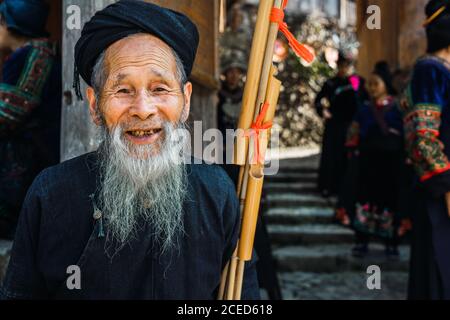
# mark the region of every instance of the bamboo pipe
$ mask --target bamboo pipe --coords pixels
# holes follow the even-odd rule
[[[265,52],[263,68],[261,74],[260,86],[259,86],[257,99],[256,102],[256,109],[259,110],[265,99],[267,94],[268,82],[271,77],[273,69],[273,59],[275,42],[277,38],[279,27],[278,23],[271,23],[270,25],[268,37],[266,50]],[[280,9],[282,5],[282,0],[275,0],[274,4],[274,8]],[[255,112],[253,121],[255,120],[259,112]]]
[[[252,256],[255,231],[256,229],[256,223],[259,211],[260,202],[263,184],[263,176],[262,171],[257,169],[255,170],[250,170],[249,174],[247,190],[247,197],[245,202],[241,233],[238,249],[238,260],[236,278],[234,287],[234,300],[239,300],[241,295],[244,271],[246,261],[250,261]],[[252,167],[260,167],[256,165]]]
[[[257,21],[255,26],[255,30],[252,42],[249,64],[243,96],[241,112],[239,118],[238,129],[247,130],[251,125],[251,121],[254,113],[257,90],[261,75],[260,70],[264,57],[263,53],[267,43],[267,35],[270,23],[269,17],[273,6],[273,0],[261,0],[259,6],[257,16]],[[242,147],[244,149],[235,150],[235,164],[244,165],[247,148],[246,138]],[[230,263],[227,277],[221,277],[227,279],[234,284],[235,278],[235,271],[232,267],[232,263]],[[243,187],[244,178],[242,169],[240,171],[238,185],[238,197]],[[239,154],[243,155],[243,160],[237,161],[236,158]],[[227,287],[227,293],[231,292],[229,284]],[[236,255],[232,255],[232,261],[236,259]]]
[[[259,4],[257,17],[250,55],[249,66],[247,72],[246,82],[242,99],[242,106],[239,118],[238,129],[246,130],[251,127],[251,122],[254,112],[258,84],[261,76],[260,67],[262,65],[264,58],[264,49],[267,44],[267,35],[270,24],[269,16],[273,6],[273,0],[261,0]],[[245,165],[245,156],[248,146],[244,137],[243,144],[236,142],[236,146],[241,148],[235,148],[234,159],[234,163],[240,165]],[[240,172],[237,190],[238,197],[242,188],[243,172]],[[228,269],[223,271],[228,273],[232,270],[231,264]],[[237,155],[241,155],[241,159],[237,159]],[[225,279],[230,277],[221,277]]]
[[[271,23],[270,26],[264,56],[263,67],[260,78],[260,84],[258,88],[257,104],[254,105],[253,120],[255,120],[259,112],[267,91],[267,86],[273,58],[274,45],[278,31],[278,23]],[[240,178],[238,185],[241,204],[246,201],[246,197],[249,171],[249,166],[245,164],[245,167],[241,168],[239,176]],[[243,275],[245,260],[238,259],[238,270],[239,274],[237,278],[237,285],[234,294],[235,297],[240,297],[240,293],[242,286]],[[251,124],[251,115],[249,111],[244,112],[244,107],[248,106],[243,102],[243,110],[241,110],[241,115],[238,128],[249,128]],[[275,5],[277,8],[281,8],[282,2],[281,0],[275,0]],[[236,277],[234,270],[230,271],[229,281]],[[229,284],[227,296],[230,296],[234,286]],[[244,153],[247,153],[248,146],[246,140]],[[264,17],[269,18],[268,14]],[[245,218],[245,209],[243,215]],[[246,88],[249,83],[246,83]],[[268,18],[267,21],[271,21]]]
[[[260,186],[262,191],[262,184],[261,185],[254,183],[257,181],[263,181],[264,176],[263,169],[264,164],[250,165],[250,167],[246,201],[244,207],[244,211],[243,221],[241,229],[241,235],[239,243],[239,253],[238,255],[240,260],[249,261],[251,258],[253,243],[250,238],[253,236],[252,231],[254,229],[253,224],[256,224],[257,216],[258,212],[252,212],[256,202],[259,209],[260,198],[261,194],[255,194],[254,187],[257,191]],[[273,77],[275,70],[274,66],[271,70],[271,78],[269,82],[268,90],[266,95],[266,99],[269,103],[269,107],[265,117],[265,121],[271,121],[273,120],[281,86],[281,82],[277,79]],[[267,145],[260,145],[264,151],[267,147],[268,141],[267,137],[261,141]]]
[[[243,263],[242,264],[240,260],[237,267],[237,270],[235,284],[234,289],[233,300],[240,300],[241,298],[242,289],[243,283],[243,277],[245,270],[245,262]]]
[[[268,122],[274,119],[276,109],[279,97],[281,86],[281,81],[275,78],[274,75],[276,71],[276,67],[272,66],[267,90],[266,101],[270,104],[265,117],[263,122]],[[239,300],[241,295],[243,281],[243,277],[245,264],[239,261],[237,268],[237,272],[236,283],[234,286],[234,300]],[[268,138],[270,135],[270,129],[264,132],[266,136],[261,140],[260,150],[264,153],[267,148],[268,142]],[[220,296],[223,296],[223,292],[221,292]],[[263,168],[259,168],[259,170],[263,170]],[[238,276],[242,273],[242,277]],[[239,172],[243,174],[243,171]],[[229,271],[226,267],[227,272]],[[240,176],[240,181],[242,178]],[[226,265],[229,266],[229,263]]]
[[[272,62],[273,62],[273,55],[275,42],[278,32],[279,27],[277,23],[270,23],[267,45],[264,54],[263,68],[261,72],[260,83],[258,90],[258,94],[254,112],[253,115],[253,121],[255,121],[260,111],[260,108],[263,103],[266,96],[269,79],[272,78],[273,73],[274,69]],[[246,141],[246,148],[245,152],[247,155],[247,159],[246,163],[243,168],[241,167],[240,171],[245,170],[241,175],[241,171],[238,177],[242,177],[242,181],[238,181],[242,186],[238,195],[241,202],[245,202],[247,187],[247,182],[249,171],[249,160],[251,155],[248,146],[247,138]],[[282,0],[275,0],[274,7],[281,8],[282,4]],[[249,123],[249,128],[251,125]]]
[[[259,170],[253,168],[258,166],[256,164],[249,173],[246,203],[245,201],[244,210],[243,223],[239,243],[238,256],[240,261],[250,261],[252,256],[253,242],[253,237],[256,224],[253,222],[257,220],[263,182],[263,174],[261,174]]]
[[[279,29],[279,25],[276,23],[270,23],[267,40],[266,49],[265,47],[263,66],[261,73],[260,82],[258,89],[258,94],[255,107],[254,105],[253,121],[255,121],[260,111],[261,106],[264,102],[266,96],[269,79],[273,76],[273,55],[275,43]],[[247,143],[245,152],[248,153],[243,176],[244,180],[244,187],[246,184],[246,178],[248,175],[250,154],[248,149],[248,145]],[[245,201],[246,193],[246,187],[241,188],[240,199]],[[274,5],[275,8],[281,8],[282,4],[282,0],[275,0]],[[251,122],[248,127],[248,129],[251,125]]]
[[[247,217],[251,221],[243,221],[242,226],[241,241],[238,249],[247,251],[243,253],[239,253],[239,259],[237,267],[236,282],[234,286],[234,300],[240,300],[241,296],[244,275],[245,267],[245,260],[242,260],[242,255],[246,255],[250,260],[252,255],[254,239],[256,230],[257,218],[259,213],[259,209],[261,194],[259,194],[259,198],[256,200],[258,207],[250,210],[256,210],[250,218],[246,211],[248,210],[244,209],[244,217]],[[272,66],[265,101],[269,102],[269,107],[265,116],[264,122],[272,121],[275,115],[275,112],[279,96],[281,86],[281,82],[273,76],[276,71],[276,67]],[[262,189],[264,164],[251,165],[250,176],[253,177],[261,177],[261,193]],[[268,145],[268,138],[270,130],[266,130],[260,142],[260,150],[264,155]],[[249,184],[247,189],[254,190],[254,187]],[[246,198],[246,204],[252,199]],[[247,239],[244,238],[243,233],[246,233]],[[248,244],[246,247],[241,245],[243,243]],[[251,239],[251,243],[247,242],[249,237]],[[250,225],[250,228],[245,227]]]
[[[273,121],[278,103],[279,96],[281,88],[281,81],[277,79],[274,75],[277,71],[276,67],[272,66],[271,72],[271,76],[269,80],[268,88],[266,97],[266,101],[269,103],[269,107],[265,116],[264,121],[265,122]]]
[[[247,75],[243,96],[242,106],[238,124],[238,128],[246,130],[246,129],[250,128],[252,122],[254,111],[257,94],[257,89],[259,85],[261,74],[261,69],[264,59],[264,54],[267,43],[267,36],[270,24],[270,19],[269,19],[274,0],[261,0],[259,6],[255,31],[253,38]]]
[[[261,0],[258,9],[257,17],[250,55],[249,66],[247,72],[246,83],[244,88],[241,111],[237,128],[245,130],[249,129],[251,125],[255,109],[255,104],[257,96],[257,91],[259,86],[261,75],[261,66],[263,66],[265,49],[267,45],[267,36],[270,24],[270,14],[273,6],[274,0]],[[237,137],[234,159],[234,163],[241,166],[246,163],[245,159],[247,151],[248,145],[247,139],[243,137]]]
[[[255,121],[260,111],[260,108],[264,101],[266,94],[269,79],[271,76],[274,46],[278,31],[278,23],[271,23],[269,29],[268,38],[264,55],[263,67],[261,72],[260,83],[258,90],[258,94],[254,112],[253,115],[253,121]],[[250,168],[248,164],[250,157],[250,151],[247,143],[245,152],[247,155],[246,165],[240,169],[240,177],[242,177],[242,181],[239,181],[239,185],[241,185],[239,197],[241,203],[247,203],[247,196],[249,173]],[[236,281],[234,293],[234,299],[240,299],[240,295],[242,287],[244,267],[246,259],[242,259],[243,252],[248,251],[247,245],[243,251],[239,250],[240,254],[238,254],[239,258],[237,268],[237,275],[233,273],[231,279],[235,276]],[[281,8],[282,4],[282,0],[275,0],[274,7]],[[246,225],[245,222],[246,211],[244,208],[242,226]],[[251,222],[248,228],[249,228],[250,239],[252,234],[251,227]],[[256,228],[257,219],[255,219],[254,226]],[[253,247],[254,238],[251,242],[251,246]],[[244,243],[241,240],[239,247]],[[250,259],[251,257],[252,250],[250,250]],[[231,287],[227,288],[231,291]],[[241,232],[241,239],[242,237],[242,230]],[[254,230],[253,232],[253,239],[254,237]]]
[[[221,276],[219,289],[218,292],[218,300],[223,300],[224,298],[225,289],[230,266],[230,261],[228,261],[223,271]]]
[[[276,107],[277,107],[280,90],[281,86],[281,81],[272,76],[269,81],[268,90],[265,101],[268,102],[269,106],[264,119],[264,123],[268,122],[272,122],[275,116]],[[260,132],[259,141],[259,151],[261,155],[265,158],[266,153],[268,148],[271,135],[271,128]],[[258,164],[262,172],[264,169],[264,164]],[[256,166],[252,169],[255,170]]]
[[[230,267],[227,279],[225,300],[233,300],[234,291],[235,285],[236,270],[238,263],[237,250],[237,246],[234,253],[233,251],[233,255],[230,262]]]
[[[269,78],[266,83],[266,87],[264,99],[270,103],[268,111],[264,119],[266,121],[272,121],[275,115],[275,111],[279,95],[281,84],[279,80],[274,77],[274,75],[276,68],[271,64],[268,70],[269,74]],[[251,258],[251,250],[245,254],[241,249],[241,246],[246,245],[240,240],[239,249],[239,260],[249,261]],[[240,200],[247,204],[247,194],[248,190],[251,190],[251,185],[247,186],[245,179],[244,182]],[[253,165],[252,166],[246,165],[245,168],[249,174],[246,177],[244,171],[244,179],[256,174],[255,169],[256,171],[257,166]],[[243,239],[244,230],[246,221],[252,221],[250,220],[245,220],[246,208],[244,204],[244,211],[243,223],[241,229],[241,239]],[[257,176],[261,175],[263,179],[264,178],[263,174],[261,173]],[[250,255],[250,259],[245,258]],[[253,172],[250,172],[250,166]],[[268,147],[265,145],[264,150]],[[265,164],[259,164],[263,166]],[[245,187],[245,193],[243,192]],[[266,140],[266,145],[268,141]]]
[[[265,114],[264,122],[270,122],[274,120],[276,108],[278,104],[279,95],[281,87],[281,81],[272,76],[269,82],[268,89],[266,97],[266,100],[269,104],[266,115]],[[269,146],[269,143],[272,131],[270,127],[269,129],[262,132],[260,142],[259,149],[261,154],[265,155]],[[274,74],[276,69],[277,68],[273,67],[274,71],[272,74]],[[261,170],[264,170],[264,166],[262,166]]]

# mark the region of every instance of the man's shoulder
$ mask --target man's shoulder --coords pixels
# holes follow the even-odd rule
[[[96,152],[88,153],[63,162],[45,169],[36,177],[33,183],[32,188],[38,187],[47,194],[55,190],[62,190],[70,186],[76,185],[76,182],[85,177],[87,172],[94,169]]]

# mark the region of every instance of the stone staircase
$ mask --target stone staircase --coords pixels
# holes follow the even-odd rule
[[[405,245],[400,246],[401,257],[396,260],[389,260],[385,257],[383,243],[375,242],[370,244],[370,254],[362,259],[352,257],[351,253],[354,237],[352,230],[333,223],[333,209],[335,201],[322,198],[316,191],[316,185],[319,157],[313,156],[307,158],[280,160],[280,170],[277,175],[266,177],[264,188],[266,196],[266,212],[264,213],[272,245],[273,255],[277,265],[278,273],[284,299],[318,299],[322,300],[363,299],[406,299],[409,258],[409,246]],[[381,290],[368,290],[367,285],[367,268],[371,265],[378,265],[381,270]]]

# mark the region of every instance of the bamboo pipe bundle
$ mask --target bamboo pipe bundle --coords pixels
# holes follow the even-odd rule
[[[264,164],[258,164],[250,166],[248,183],[247,188],[247,196],[245,200],[243,211],[243,218],[241,235],[238,246],[238,251],[235,251],[231,260],[228,264],[229,269],[225,268],[228,273],[224,272],[220,289],[219,299],[236,300],[240,299],[244,274],[245,262],[251,260],[254,239],[262,189],[264,176],[263,173]],[[271,69],[271,75],[268,86],[266,101],[270,103],[264,120],[265,122],[273,120],[281,86],[281,82],[273,76],[275,69],[273,66]],[[268,129],[260,142],[260,146],[261,150],[266,150],[268,142]],[[226,290],[226,294],[224,297],[224,290]],[[226,278],[227,284],[224,283]]]
[[[249,130],[255,111],[255,106],[261,75],[260,70],[263,63],[265,50],[267,43],[267,35],[270,24],[269,16],[273,5],[273,0],[261,0],[258,10],[257,17],[250,55],[249,65],[247,73],[246,82],[243,95],[242,106],[238,126],[238,130]],[[229,289],[229,285],[226,284],[230,282],[234,283],[235,267],[237,248],[230,262],[228,262],[223,272],[221,279],[221,284],[219,290],[219,299],[231,299],[230,295],[225,296],[225,289]],[[234,157],[234,163],[240,165],[244,165],[246,157],[247,145],[246,139],[237,139]],[[241,170],[239,175],[239,179],[237,187],[237,191],[238,197],[241,192],[243,179],[243,171]]]
[[[252,117],[254,122],[260,111],[260,107],[265,101],[272,102],[264,120],[269,121],[273,118],[280,87],[280,82],[273,78],[274,68],[272,64],[274,45],[278,31],[278,23],[270,23],[269,16],[274,3],[275,8],[281,8],[283,0],[262,0],[259,7],[256,28],[251,53],[246,85],[244,91],[243,103],[238,128],[246,130],[251,127]],[[238,186],[238,195],[241,201],[242,223],[241,237],[237,248],[222,274],[218,299],[240,299],[245,262],[251,260],[254,238],[263,182],[263,164],[249,166],[250,157],[247,139],[238,140],[235,155],[235,163],[241,165]],[[266,134],[265,142],[261,143],[264,152],[267,147],[268,138]],[[259,77],[259,87],[254,85]],[[261,59],[262,67],[257,68]],[[269,30],[263,33],[267,26]],[[266,41],[263,41],[264,35],[266,35]]]

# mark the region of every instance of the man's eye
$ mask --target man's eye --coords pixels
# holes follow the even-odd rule
[[[162,87],[158,87],[154,89],[154,91],[159,92],[167,92],[168,90],[166,88]]]
[[[129,94],[131,91],[129,89],[123,88],[121,90],[120,88],[117,92],[117,93],[124,94]]]

